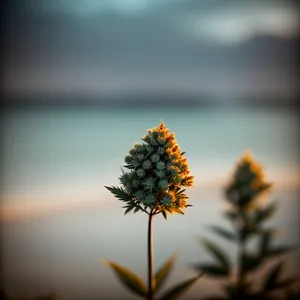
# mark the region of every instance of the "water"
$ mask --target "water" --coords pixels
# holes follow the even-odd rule
[[[178,264],[170,278],[170,284],[196,274],[187,265],[209,259],[198,243],[197,236],[211,236],[204,224],[228,224],[220,217],[224,204],[222,200],[222,188],[236,161],[246,149],[250,149],[265,168],[267,178],[276,184],[270,199],[280,198],[280,209],[275,224],[286,229],[287,234],[280,238],[283,242],[298,243],[297,213],[299,206],[297,196],[299,192],[299,155],[297,138],[299,134],[296,112],[290,110],[231,108],[214,108],[210,107],[187,109],[147,108],[118,110],[106,108],[47,108],[7,108],[2,115],[3,145],[2,157],[3,173],[1,194],[3,286],[12,295],[33,295],[55,289],[66,299],[110,299],[114,297],[121,299],[129,295],[119,284],[108,267],[100,263],[98,259],[109,259],[127,266],[146,279],[146,235],[147,217],[142,214],[123,216],[121,204],[104,189],[103,185],[117,185],[124,156],[135,142],[139,142],[146,129],[156,126],[163,119],[167,127],[174,131],[182,151],[186,151],[191,170],[196,179],[195,186],[189,193],[193,207],[188,209],[185,216],[173,216],[166,222],[159,216],[155,221],[155,266],[157,267],[176,250],[180,254]],[[186,299],[208,290],[210,282],[203,280],[187,294]],[[234,246],[220,242],[234,256]]]

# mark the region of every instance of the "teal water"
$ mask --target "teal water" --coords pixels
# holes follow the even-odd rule
[[[267,178],[276,183],[270,199],[280,199],[280,208],[277,216],[272,222],[285,230],[285,234],[279,237],[280,241],[294,244],[299,242],[298,216],[299,208],[299,159],[298,144],[299,130],[296,111],[235,108],[152,109],[148,108],[119,110],[86,108],[16,109],[6,110],[1,121],[3,144],[2,160],[3,168],[1,199],[2,216],[8,215],[2,222],[2,286],[12,295],[35,295],[54,289],[65,299],[134,299],[119,284],[109,269],[100,263],[99,259],[113,260],[132,269],[146,280],[146,237],[147,217],[142,214],[123,216],[121,204],[106,191],[103,186],[117,184],[124,156],[134,143],[138,142],[147,129],[158,125],[161,120],[175,133],[182,151],[186,151],[191,170],[196,180],[195,188],[189,190],[190,202],[194,207],[188,209],[185,216],[173,216],[166,222],[159,216],[155,221],[155,264],[156,268],[175,251],[180,252],[179,260],[168,285],[195,275],[188,265],[209,259],[198,242],[198,236],[212,237],[205,226],[216,223],[228,226],[221,216],[224,205],[221,186],[231,172],[235,162],[245,149],[251,149],[257,159],[265,166]],[[204,295],[217,287],[207,279],[203,279],[182,299],[193,299],[200,294]],[[60,207],[56,212],[44,210],[30,216],[31,208]],[[222,241],[217,241],[229,251],[232,260],[236,254],[234,246]],[[21,212],[16,219],[14,209]],[[74,208],[73,203],[80,203],[79,207]],[[296,265],[293,260],[289,268]]]
[[[222,109],[214,108],[174,109],[151,109],[146,107],[142,109],[95,109],[91,108],[11,109],[5,113],[2,121],[3,135],[3,196],[18,199],[26,194],[40,196],[45,192],[64,190],[75,185],[84,189],[95,183],[99,187],[103,184],[115,184],[125,155],[135,142],[140,142],[140,138],[148,129],[158,125],[161,120],[175,133],[182,150],[187,152],[187,156],[197,181],[201,182],[203,176],[210,176],[211,169],[217,169],[218,174],[222,176],[229,172],[236,161],[246,149],[251,149],[256,157],[266,167],[268,172],[293,173],[299,171],[299,151],[298,142],[299,130],[296,111],[232,108]]]

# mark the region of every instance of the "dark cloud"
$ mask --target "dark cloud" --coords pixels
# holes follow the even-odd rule
[[[215,6],[218,1],[206,2],[208,1],[182,1],[175,3],[169,2],[175,10],[166,12],[141,15],[121,15],[110,12],[81,16],[63,13],[46,14],[41,11],[29,9],[32,5],[22,12],[20,2],[13,2],[7,9],[3,27],[4,49],[4,66],[5,84],[7,89],[23,90],[64,89],[68,90],[81,89],[86,91],[106,89],[111,90],[136,88],[141,85],[153,89],[179,87],[200,91],[214,91],[215,82],[219,82],[216,90],[224,91],[237,88],[236,85],[245,86],[245,82],[236,82],[235,78],[251,78],[256,74],[264,74],[261,83],[249,82],[248,90],[255,86],[259,89],[273,89],[272,80],[280,82],[276,86],[283,91],[294,89],[296,50],[293,37],[289,36],[283,38],[275,32],[256,32],[238,43],[223,43],[209,38],[209,30],[205,37],[189,34],[185,26],[188,15],[184,12],[195,6],[210,11],[221,12]],[[236,10],[230,13],[238,15],[237,11],[241,12],[241,6],[233,6]],[[215,24],[213,17],[205,20]],[[283,82],[281,77],[291,79]],[[195,9],[192,14],[194,21]],[[201,24],[201,13],[199,19]]]

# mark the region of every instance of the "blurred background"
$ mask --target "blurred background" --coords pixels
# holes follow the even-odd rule
[[[121,285],[100,259],[109,259],[126,266],[146,279],[146,242],[147,216],[141,213],[123,216],[122,204],[105,189],[103,185],[117,185],[125,155],[147,130],[158,125],[161,120],[174,132],[182,151],[186,151],[191,171],[195,178],[195,187],[188,191],[192,208],[187,209],[185,216],[171,216],[167,222],[159,215],[154,222],[155,260],[156,268],[175,251],[180,252],[179,261],[167,285],[172,284],[195,274],[187,265],[209,259],[198,240],[199,236],[209,236],[206,225],[215,223],[228,226],[222,218],[224,207],[223,189],[239,157],[248,149],[263,166],[267,180],[275,184],[269,199],[279,201],[279,212],[272,222],[283,230],[280,240],[290,244],[299,244],[299,206],[300,172],[298,110],[295,99],[298,93],[297,44],[299,40],[299,6],[296,1],[170,0],[14,0],[1,2],[2,86],[5,100],[1,112],[1,266],[2,288],[10,295],[31,297],[54,289],[64,299],[134,299]],[[186,295],[184,299],[196,299],[216,290],[216,283],[203,278]],[[298,255],[290,258],[289,270],[297,272]],[[236,254],[234,246],[220,240],[221,245],[231,251],[233,260]]]

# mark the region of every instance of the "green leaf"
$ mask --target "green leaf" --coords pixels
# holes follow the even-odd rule
[[[174,194],[179,195],[185,192],[187,190],[185,189],[177,188],[176,191],[176,193]]]
[[[167,219],[167,214],[165,210],[163,210],[161,211],[163,216],[165,219],[166,221]]]
[[[211,230],[219,235],[224,238],[231,241],[235,241],[237,240],[237,236],[233,233],[229,232],[229,231],[218,226],[210,226],[210,228]]]
[[[114,196],[120,200],[125,202],[132,201],[132,196],[126,192],[123,188],[119,187],[111,186],[112,187],[105,186],[105,188],[109,190]]]
[[[174,211],[180,214],[184,215],[184,213],[181,209],[177,208],[173,208],[173,212]]]
[[[158,271],[155,275],[155,291],[158,291],[165,281],[171,270],[175,262],[177,255],[178,254],[174,254],[170,259],[165,262],[165,263]]]
[[[232,221],[236,221],[239,216],[240,215],[236,212],[232,211],[229,211],[225,213],[225,217]]]
[[[241,241],[245,241],[255,234],[256,234],[260,231],[258,231],[258,227],[253,224],[247,224],[239,230],[239,238]]]
[[[205,275],[209,275],[213,277],[226,277],[229,275],[229,271],[222,266],[221,265],[205,264],[201,264],[199,265],[195,265],[194,268],[201,271],[202,273],[203,271]]]
[[[191,287],[201,276],[198,276],[183,282],[177,285],[166,292],[160,299],[161,300],[175,300],[177,299]]]
[[[262,232],[261,237],[260,248],[260,252],[261,256],[265,256],[268,251],[269,248],[271,243],[272,237],[274,233],[274,231],[270,230],[266,230]]]
[[[126,168],[129,169],[134,169],[134,166],[132,164],[129,164],[122,166]]]
[[[165,207],[165,211],[169,212],[169,213],[173,214],[173,208]]]
[[[105,261],[106,264],[113,269],[113,270],[122,284],[130,290],[136,294],[141,296],[145,298],[147,297],[147,290],[146,286],[142,280],[135,274],[129,270],[115,263],[107,261]]]
[[[127,208],[124,213],[124,215],[125,215],[132,210],[135,206],[131,205],[129,206],[127,206]]]
[[[277,203],[275,202],[274,202],[270,204],[270,205],[263,209],[256,212],[256,214],[255,218],[257,223],[263,222],[264,221],[272,217],[276,211],[277,207]]]
[[[253,254],[244,254],[243,257],[243,263],[242,265],[243,273],[249,272],[255,269],[260,266],[261,261],[261,257],[258,256]]]
[[[272,290],[285,288],[287,287],[296,281],[296,278],[290,277],[283,280],[279,280],[280,275],[282,272],[283,266],[283,262],[280,262],[274,266],[269,272],[267,276],[267,278],[264,285],[264,289],[268,291],[268,290]]]
[[[267,290],[273,289],[276,288],[277,282],[281,272],[282,271],[283,263],[280,261],[279,263],[274,266],[276,267],[271,268],[270,272],[268,273],[267,278],[264,285],[264,289]]]
[[[268,249],[265,254],[265,256],[270,257],[286,254],[288,252],[296,249],[296,247],[292,246],[273,246],[273,247]]]
[[[230,264],[229,260],[224,252],[216,245],[210,241],[206,239],[202,239],[202,243],[207,250],[217,259],[219,264],[225,268],[229,273],[230,270]]]

